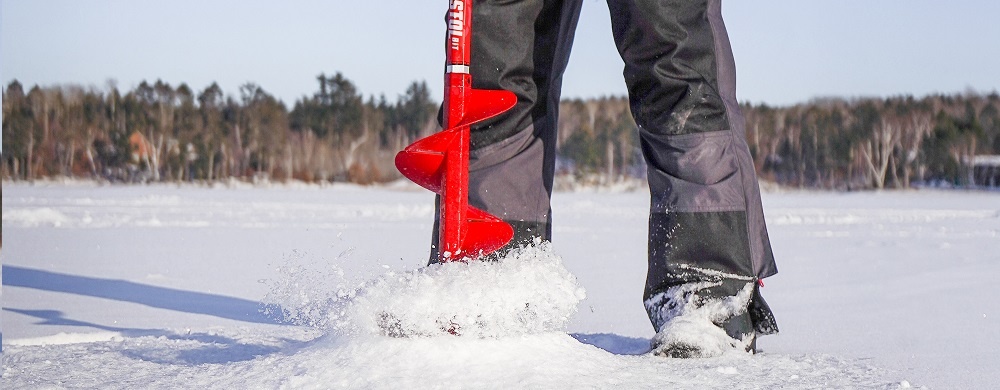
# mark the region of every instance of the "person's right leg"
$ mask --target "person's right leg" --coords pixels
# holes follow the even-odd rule
[[[725,29],[722,23],[720,0],[608,0],[616,43],[626,65],[624,71],[633,115],[639,128],[642,149],[647,162],[651,204],[649,224],[648,273],[644,299],[651,321],[659,333],[677,317],[690,313],[708,302],[732,301],[738,296],[744,308],[713,320],[735,339],[745,339],[777,331],[773,317],[757,290],[756,281],[776,273],[764,222],[754,168],[745,139],[743,118],[735,97],[735,68]]]
[[[502,218],[514,227],[515,235],[508,247],[529,242],[534,238],[551,239],[551,216],[550,203],[555,161],[556,128],[563,71],[568,60],[582,0],[530,0],[510,1],[484,0],[475,2],[473,9],[471,71],[474,87],[480,89],[505,89],[515,93],[519,101],[513,109],[495,118],[473,126],[471,136],[469,199],[471,205]],[[437,262],[438,221],[436,217],[432,241],[431,262]]]

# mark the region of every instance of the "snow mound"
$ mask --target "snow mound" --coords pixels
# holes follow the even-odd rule
[[[390,271],[356,288],[349,288],[341,270],[332,266],[324,272],[310,272],[299,266],[285,267],[285,280],[276,284],[266,300],[270,311],[293,323],[321,328],[342,335],[353,336],[427,337],[441,335],[456,335],[479,338],[497,338],[564,330],[585,294],[574,276],[563,266],[561,258],[553,253],[550,243],[536,240],[533,244],[514,249],[503,258],[495,261],[452,262],[432,265],[407,272]]]
[[[451,262],[439,264],[400,274],[390,272],[367,286],[355,296],[346,312],[346,330],[363,334],[379,334],[397,337],[432,336],[444,333],[482,338],[511,336],[563,330],[585,294],[573,275],[564,268],[560,258],[553,253],[549,243],[536,241],[534,245],[517,248],[498,261]]]

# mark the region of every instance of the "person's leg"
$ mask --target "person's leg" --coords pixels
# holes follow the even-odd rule
[[[747,308],[726,319],[714,319],[731,337],[742,338],[747,335],[774,333],[776,329],[773,317],[753,283],[776,272],[764,221],[753,163],[745,140],[744,121],[735,96],[735,67],[726,31],[722,22],[720,0],[608,0],[615,40],[625,64],[624,76],[628,87],[632,112],[639,127],[642,149],[647,162],[651,201],[649,224],[649,265],[644,299],[652,322],[658,332],[674,317],[708,301],[745,295]]]
[[[474,2],[472,26],[473,33],[471,73],[475,89],[503,89],[515,92],[519,101],[509,112],[472,127],[471,138],[469,204],[504,219],[514,227],[515,235],[509,247],[527,242],[536,237],[551,240],[551,216],[550,203],[555,161],[556,128],[562,78],[569,56],[582,0],[532,0],[510,1],[483,0]],[[436,262],[438,223],[435,219],[431,262]]]

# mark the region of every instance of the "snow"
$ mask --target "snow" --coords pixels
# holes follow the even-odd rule
[[[697,302],[694,292],[720,285],[721,282],[713,283],[707,282],[686,284],[670,288],[649,298],[644,304],[660,330],[653,338],[651,344],[656,346],[653,351],[656,355],[662,355],[663,346],[697,346],[699,350],[692,352],[693,357],[712,357],[719,356],[730,350],[745,350],[750,349],[753,338],[746,334],[738,341],[728,336],[724,330],[713,324],[720,323],[729,318],[746,313],[754,287],[754,281],[748,281],[742,290],[734,296],[706,302]],[[669,305],[668,302],[687,302],[683,305]]]
[[[781,334],[759,339],[757,356],[730,350],[710,359],[670,359],[647,354],[653,333],[643,307],[647,193],[586,191],[554,195],[554,244],[533,246],[501,262],[425,267],[434,196],[399,185],[376,188],[349,186],[111,186],[73,182],[36,184],[3,183],[3,227],[9,245],[2,251],[2,388],[682,388],[993,388],[999,382],[1000,310],[995,279],[1000,273],[1000,198],[996,193],[929,190],[863,193],[776,191],[764,193],[766,217],[780,272],[761,291],[776,314]],[[406,337],[387,336],[378,319],[397,319]],[[281,323],[260,312],[263,301],[283,315]]]
[[[277,280],[264,300],[265,312],[286,322],[314,327],[348,337],[367,335],[398,337],[428,337],[442,335],[458,335],[477,338],[500,338],[563,330],[585,293],[552,250],[550,244],[537,239],[533,245],[514,249],[505,257],[496,261],[458,262],[438,264],[400,273],[391,271],[360,286],[352,287],[346,280],[344,271],[338,268],[314,268],[308,264],[299,264],[299,259],[279,268],[282,277]]]

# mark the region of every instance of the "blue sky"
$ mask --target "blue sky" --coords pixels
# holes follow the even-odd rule
[[[290,105],[299,97],[315,92],[317,74],[343,72],[366,96],[384,94],[391,102],[414,80],[427,80],[436,96],[440,96],[445,0],[322,1],[190,0],[135,1],[127,0],[0,0],[0,80],[5,85],[15,78],[28,85],[77,84],[102,88],[113,78],[120,89],[130,89],[143,80],[161,79],[174,85],[185,82],[198,92],[215,80],[229,93],[237,93],[239,85],[252,80]],[[826,96],[850,97],[962,92],[969,89],[985,92],[1000,90],[1000,0],[728,0],[723,6],[737,62],[739,100],[784,105]],[[589,97],[625,94],[621,63],[611,39],[607,6],[603,0],[584,0],[584,9],[564,86],[565,97]]]

